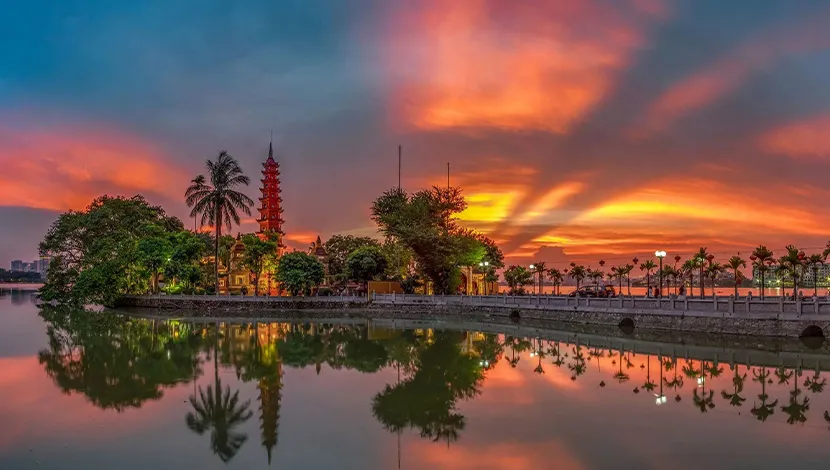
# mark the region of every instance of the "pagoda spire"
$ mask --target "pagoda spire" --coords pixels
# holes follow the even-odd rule
[[[272,130],[270,134],[269,145],[269,149],[268,158],[273,158],[273,132]]]

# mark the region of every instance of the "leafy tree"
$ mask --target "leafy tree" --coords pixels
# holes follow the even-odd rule
[[[560,287],[564,279],[562,272],[558,269],[554,268],[548,271],[549,278],[553,285],[557,296],[560,292]]]
[[[255,235],[249,234],[241,238],[245,246],[245,251],[241,261],[243,265],[253,273],[255,280],[255,296],[259,296],[259,280],[267,259],[270,256],[277,252],[278,246],[277,241],[267,240],[263,240]]]
[[[184,229],[181,221],[173,217],[168,217],[162,208],[149,205],[140,195],[131,198],[103,196],[96,199],[83,211],[69,211],[60,215],[52,225],[39,245],[40,256],[50,257],[49,276],[41,290],[42,300],[57,300],[62,302],[111,304],[121,295],[146,291],[147,286],[146,278],[142,276],[137,251],[139,240],[145,237],[180,231]]]
[[[371,246],[378,247],[380,245],[378,241],[369,237],[358,237],[350,235],[345,235],[335,234],[328,240],[323,245],[326,251],[326,261],[329,276],[333,285],[340,286],[345,285],[348,280],[346,269],[346,263],[350,254],[359,248]],[[389,246],[385,247],[391,251],[396,249],[396,247]]]
[[[37,283],[43,280],[40,273],[34,272],[15,271],[11,271],[0,268],[0,282],[11,283]]]
[[[192,208],[190,215],[194,217],[201,216],[201,223],[215,226],[214,268],[216,293],[219,293],[219,246],[223,227],[231,228],[233,224],[240,224],[239,210],[246,215],[250,215],[254,201],[246,195],[234,188],[241,185],[248,186],[251,180],[244,175],[236,159],[231,156],[225,151],[221,151],[216,161],[206,160],[209,182],[205,182],[205,178],[200,175],[196,177],[186,191],[185,196],[187,205]]]
[[[476,266],[487,257],[493,263],[503,258],[495,244],[479,234],[459,226],[455,216],[468,206],[459,189],[434,187],[409,195],[399,188],[391,189],[374,201],[372,208],[372,218],[378,225],[381,232],[386,236],[397,240],[411,250],[420,270],[432,283],[435,293],[445,294],[454,292],[460,282],[460,266]]]
[[[346,263],[346,273],[349,280],[353,280],[361,283],[367,286],[369,281],[377,278],[385,273],[388,266],[388,262],[381,248],[374,246],[364,246],[352,252],[348,257]]]
[[[568,272],[568,277],[574,279],[576,283],[576,289],[578,290],[580,286],[581,281],[586,277],[587,273],[586,268],[581,265],[576,265],[575,263],[571,263],[571,269],[569,273]]]
[[[203,283],[204,279],[202,264],[203,257],[211,251],[212,240],[204,235],[187,231],[172,233],[169,237],[172,247],[171,252],[163,273],[168,281],[182,283],[190,292],[198,285]]]
[[[137,248],[137,257],[139,262],[151,273],[152,279],[151,293],[158,293],[160,271],[168,262],[172,253],[172,245],[166,236],[152,236],[139,240]]]
[[[380,247],[388,263],[387,266],[386,276],[391,279],[402,280],[411,277],[413,273],[411,268],[413,259],[413,254],[410,249],[395,239],[387,238]]]
[[[276,272],[276,278],[289,292],[293,297],[301,294],[310,295],[312,289],[321,284],[324,280],[324,268],[321,262],[316,258],[306,253],[296,251],[283,255],[280,259]]]
[[[532,273],[523,266],[512,265],[504,271],[504,278],[510,289],[510,295],[523,295],[525,292],[524,286],[528,285],[533,283]]]

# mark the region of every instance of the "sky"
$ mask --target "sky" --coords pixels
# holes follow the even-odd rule
[[[409,192],[445,182],[448,161],[452,185],[461,185],[469,203],[461,221],[497,239],[511,263],[622,262],[660,250],[687,256],[701,246],[724,258],[762,243],[779,252],[790,242],[815,253],[830,239],[827,181],[830,171],[830,4],[822,0],[537,0],[529,3],[512,0],[254,0],[241,3],[228,0],[115,2],[100,0],[0,2],[0,265],[37,256],[37,243],[60,212],[84,208],[96,195],[139,195],[187,221],[183,192],[191,180],[223,149],[232,154],[255,182],[245,192],[257,199],[260,164],[266,158],[271,131],[281,168],[287,245],[300,248],[336,233],[376,235],[369,213],[372,199],[397,183],[397,146],[403,147],[402,184]],[[234,232],[257,230],[251,216]]]

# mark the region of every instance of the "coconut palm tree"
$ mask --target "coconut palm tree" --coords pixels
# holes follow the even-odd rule
[[[695,267],[699,270],[700,297],[704,299],[705,293],[705,285],[704,281],[705,277],[705,270],[708,263],[711,263],[713,256],[709,254],[706,247],[701,247],[697,253],[693,255],[692,259]]]
[[[696,260],[692,258],[685,261],[681,266],[680,270],[683,275],[689,279],[689,295],[691,293],[693,286],[694,275],[697,269]]]
[[[204,176],[200,174],[191,181],[191,188],[204,188],[206,180]],[[198,214],[193,215],[194,221],[194,233],[198,232],[197,225]]]
[[[802,274],[805,264],[805,254],[792,244],[785,247],[787,254],[778,258],[778,265],[775,271],[780,277],[789,277],[793,282],[793,298],[796,298],[798,294],[798,281]]]
[[[556,295],[560,295],[560,287],[564,279],[562,272],[558,269],[555,268],[548,270],[548,276],[554,287]]]
[[[586,273],[587,277],[591,278],[593,281],[595,286],[598,287],[599,285],[599,281],[603,280],[605,274],[602,270],[598,269],[593,269],[589,268]]]
[[[641,271],[645,271],[647,278],[647,288],[650,289],[650,279],[651,271],[657,268],[656,264],[652,260],[648,260],[643,263],[639,267]]]
[[[572,267],[568,275],[571,278],[575,280],[576,284],[576,289],[578,290],[580,286],[581,281],[585,278],[587,273],[585,267],[581,265],[576,265],[572,262]]]
[[[663,268],[663,275],[667,280],[667,287],[674,285],[675,290],[675,294],[677,290],[677,279],[679,275],[679,271],[670,265],[665,265]]]
[[[544,279],[545,273],[549,271],[546,268],[546,262],[542,261],[539,261],[533,264],[535,270],[538,274],[538,281],[539,293],[541,294],[543,293]]]
[[[821,266],[825,265],[825,258],[820,254],[812,254],[804,260],[805,266],[811,270],[813,275],[814,293],[814,297],[817,297],[817,286],[818,272]]]
[[[235,187],[250,185],[250,179],[244,175],[236,159],[231,156],[225,151],[221,151],[216,161],[206,160],[209,183],[205,181],[204,175],[200,175],[193,179],[193,184],[186,189],[185,198],[187,205],[192,208],[190,216],[201,216],[201,223],[215,226],[215,247],[214,268],[216,293],[219,294],[219,242],[224,226],[229,230],[234,223],[238,225],[240,221],[239,210],[246,215],[250,215],[254,201],[246,195],[236,190]]]
[[[760,245],[754,249],[750,257],[751,263],[752,261],[753,270],[759,274],[761,278],[761,299],[764,299],[765,285],[765,273],[770,270],[770,265],[773,261],[774,254],[764,245]]]
[[[714,261],[710,261],[705,269],[706,276],[710,278],[712,283],[712,289],[713,297],[715,294],[715,285],[717,277],[721,274],[726,270],[726,266],[722,265],[718,262]]]
[[[759,374],[753,370],[753,381],[761,384],[762,392],[757,396],[761,401],[760,405],[754,403],[751,412],[759,421],[764,422],[766,421],[768,417],[774,414],[778,401],[777,399],[771,403],[767,403],[769,397],[766,393],[765,388],[770,374],[764,366]]]
[[[746,261],[739,256],[736,255],[731,257],[727,263],[726,268],[733,270],[735,280],[734,281],[734,297],[737,298],[738,296],[738,288],[739,284],[743,277],[740,268],[746,268]]]
[[[625,271],[624,273],[626,277],[627,283],[627,295],[631,296],[631,291],[630,289],[631,285],[631,281],[630,277],[631,273],[635,268],[635,266],[631,264],[626,264],[625,267]]]
[[[619,290],[619,295],[622,295],[622,283],[623,279],[626,275],[626,265],[616,266],[611,268],[611,274],[609,274],[609,280],[613,276],[618,280]]]

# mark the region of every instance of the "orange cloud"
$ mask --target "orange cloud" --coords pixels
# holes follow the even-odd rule
[[[753,74],[768,67],[783,57],[793,54],[817,51],[830,46],[830,31],[825,26],[830,19],[830,10],[823,10],[806,19],[764,32],[728,51],[724,55],[670,88],[656,99],[650,106],[646,115],[645,122],[632,132],[635,136],[643,136],[663,130],[672,122],[688,114],[708,106],[739,87]]]
[[[47,128],[14,129],[0,126],[0,139],[4,143],[0,150],[0,205],[29,207],[56,210],[80,209],[88,205],[92,199],[105,193],[131,196],[138,193],[163,195],[170,198],[181,199],[188,178],[181,169],[171,164],[161,150],[149,143],[127,133],[99,126],[84,126],[73,125]]]
[[[764,135],[758,141],[759,148],[768,152],[784,154],[793,157],[830,157],[830,114],[828,114],[797,122],[775,129]]]
[[[396,9],[388,35],[388,54],[385,60],[391,70],[398,70],[405,63],[406,75],[393,83],[394,116],[404,116],[408,123],[420,129],[495,128],[510,130],[536,130],[564,134],[578,121],[592,111],[614,86],[615,76],[629,65],[633,53],[645,43],[644,30],[649,21],[665,11],[660,0],[635,0],[612,6],[592,0],[570,1],[548,0],[533,2],[510,2],[508,7],[489,0],[467,0],[451,2],[430,0],[418,3],[418,8]]]

